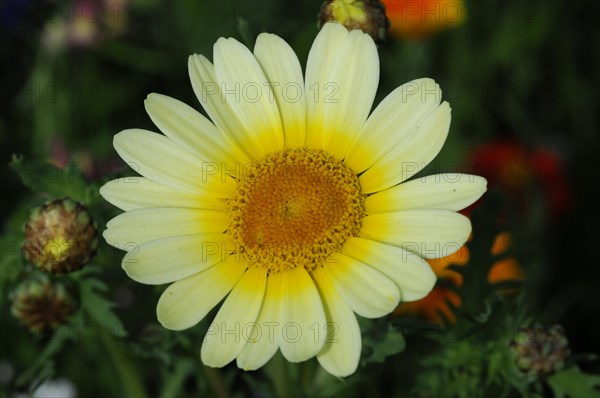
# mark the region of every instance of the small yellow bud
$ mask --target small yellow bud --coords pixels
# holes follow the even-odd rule
[[[29,218],[24,227],[25,239],[22,249],[27,260],[43,271],[53,273],[60,273],[71,272],[81,269],[91,258],[95,252],[98,243],[97,236],[97,228],[88,211],[84,206],[70,199],[66,199],[52,201],[32,210]]]
[[[376,43],[382,42],[385,38],[390,25],[385,12],[385,8],[379,0],[328,0],[322,5],[319,17],[319,27],[323,26],[327,22],[335,21],[341,23],[349,30],[356,29],[362,30],[370,35]]]

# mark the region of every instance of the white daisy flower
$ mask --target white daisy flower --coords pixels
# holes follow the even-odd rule
[[[163,135],[137,129],[126,130],[116,135],[113,143],[119,155],[144,177],[111,180],[100,192],[111,203],[126,211],[109,222],[104,237],[109,244],[128,251],[122,266],[131,278],[144,284],[171,284],[158,300],[157,317],[164,327],[175,330],[191,328],[224,299],[200,349],[203,363],[219,368],[235,360],[241,369],[252,370],[263,366],[279,349],[288,361],[297,362],[316,356],[320,364],[334,376],[348,376],[357,369],[361,350],[361,335],[355,314],[371,319],[391,313],[401,301],[419,300],[431,290],[437,279],[425,259],[447,256],[462,247],[472,230],[468,218],[456,212],[476,201],[486,190],[486,181],[480,177],[457,174],[442,174],[405,182],[436,157],[446,138],[451,120],[449,104],[441,101],[441,90],[432,79],[415,80],[396,89],[370,113],[379,81],[379,61],[376,46],[368,34],[328,22],[317,36],[308,57],[305,78],[295,53],[285,41],[272,34],[259,34],[253,53],[235,39],[219,39],[214,46],[214,65],[200,54],[189,57],[189,71],[193,89],[211,121],[183,102],[153,93],[146,99],[146,110]]]

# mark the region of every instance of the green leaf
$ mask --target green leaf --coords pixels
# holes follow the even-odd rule
[[[118,337],[123,337],[127,335],[121,321],[116,315],[113,310],[114,304],[99,293],[108,290],[106,285],[98,279],[91,278],[80,280],[80,294],[81,304],[85,313],[100,326],[114,335]]]
[[[35,361],[30,367],[17,378],[16,383],[17,386],[23,386],[36,378],[40,378],[43,382],[43,375],[48,375],[48,366],[51,366],[51,371],[53,368],[51,363],[54,357],[61,351],[69,333],[69,325],[63,325],[56,329],[45,347]]]
[[[600,375],[592,375],[583,373],[578,367],[574,366],[558,372],[547,378],[547,382],[553,391],[556,398],[569,397],[589,397],[600,396]]]
[[[488,357],[488,362],[487,377],[485,382],[487,386],[492,383],[499,375],[502,370],[507,366],[505,359],[506,357],[503,352],[499,351],[491,353]]]
[[[126,346],[121,341],[117,342],[111,334],[102,333],[101,338],[104,348],[113,365],[115,373],[119,378],[123,386],[123,396],[141,398],[147,398],[146,392],[138,371],[134,366],[132,359]]]
[[[133,354],[141,358],[148,359],[162,363],[166,367],[170,367],[174,361],[174,352],[177,346],[181,346],[180,341],[185,338],[182,334],[176,333],[172,333],[161,326],[156,324],[148,324],[137,337],[136,341],[130,343],[129,346]]]
[[[183,395],[182,392],[186,378],[195,371],[195,363],[189,359],[184,358],[177,361],[172,372],[166,380],[163,386],[160,394],[160,398],[169,398]]]
[[[52,197],[59,198],[67,196],[77,201],[84,203],[88,203],[91,191],[83,177],[83,173],[77,166],[76,162],[69,162],[65,168],[60,168],[52,164],[36,160],[27,161],[21,156],[13,155],[12,161],[9,163],[9,167],[18,174],[24,184],[35,192],[45,194]]]
[[[394,328],[393,325],[384,320],[372,322],[371,327],[367,327],[363,333],[363,348],[361,362],[363,366],[371,362],[382,363],[385,361],[386,357],[397,354],[403,351],[406,345],[404,337],[401,332]]]
[[[2,309],[8,296],[8,288],[11,283],[15,282],[20,271],[22,269],[21,264],[21,258],[20,243],[17,239],[12,239],[8,236],[3,236],[0,240],[0,309]]]
[[[238,30],[240,34],[241,38],[243,42],[248,48],[254,48],[255,36],[252,34],[249,23],[243,18],[239,17],[241,18],[238,18]]]

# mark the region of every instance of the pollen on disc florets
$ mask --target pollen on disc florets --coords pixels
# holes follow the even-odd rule
[[[319,150],[302,148],[285,150],[270,155],[246,169],[238,181],[237,192],[229,201],[231,223],[228,231],[235,241],[240,252],[250,264],[265,268],[269,272],[278,272],[302,266],[309,271],[326,260],[333,253],[339,251],[347,238],[358,235],[364,215],[364,196],[357,176],[346,164]]]

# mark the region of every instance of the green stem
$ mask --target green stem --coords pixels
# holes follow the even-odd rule
[[[168,377],[159,397],[162,398],[169,398],[183,395],[180,392],[181,388],[189,374],[193,371],[194,367],[194,363],[187,359],[181,359],[176,363],[175,368],[172,374]]]
[[[309,360],[301,364],[300,380],[300,384],[303,389],[304,395],[309,397],[315,395],[313,394],[314,388],[313,390],[314,384],[314,360]]]
[[[289,397],[291,396],[290,392],[288,388],[289,384],[289,367],[282,354],[277,352],[269,364],[270,369],[271,367],[271,377],[276,396],[279,397]]]
[[[121,380],[124,390],[124,395],[128,397],[142,398],[146,398],[147,395],[137,373],[134,369],[131,359],[125,355],[124,351],[118,346],[113,336],[108,333],[102,333],[102,342],[112,362],[113,366]]]
[[[221,398],[231,398],[231,395],[222,377],[221,372],[217,369],[206,366],[203,365],[203,369],[208,381],[212,388],[214,392],[216,397]]]
[[[316,369],[315,374],[313,377],[312,387],[312,391],[320,391],[321,389],[329,379],[334,378],[330,374],[325,371],[321,366],[317,366]]]
[[[61,350],[66,340],[64,336],[66,335],[66,328],[63,327],[57,330],[54,334],[51,339],[32,365],[22,374],[17,378],[16,383],[17,386],[23,386],[35,377],[42,367],[55,355]]]

